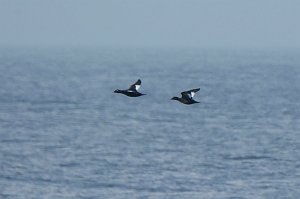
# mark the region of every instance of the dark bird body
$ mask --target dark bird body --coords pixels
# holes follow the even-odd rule
[[[120,93],[130,97],[138,97],[143,95],[147,95],[145,94],[141,94],[143,93],[138,92],[138,88],[139,89],[141,85],[141,81],[139,78],[135,83],[131,85],[129,89],[124,90],[120,90],[118,89],[113,92],[116,93]]]
[[[193,98],[196,92],[197,92],[201,89],[199,88],[196,89],[194,89],[187,91],[181,92],[182,97],[181,98],[177,97],[173,97],[171,100],[176,100],[184,104],[188,105],[196,103],[200,103],[196,101]]]

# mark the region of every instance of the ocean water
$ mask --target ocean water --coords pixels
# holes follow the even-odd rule
[[[6,199],[21,198],[64,198],[161,199],[207,199],[286,198],[297,199],[300,195],[300,52],[295,50],[287,50],[179,49],[132,49],[68,48],[36,49],[1,48],[0,53],[0,198]],[[202,88],[194,98],[202,103],[188,106],[169,99],[179,95],[181,91],[199,87]],[[148,95],[137,98],[131,98],[112,92],[116,89],[126,89],[139,78],[142,80],[141,92]]]

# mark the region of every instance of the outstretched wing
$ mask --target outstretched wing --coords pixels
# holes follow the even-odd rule
[[[181,93],[182,97],[187,99],[191,99],[195,96],[196,92],[197,92],[201,89],[199,88],[195,89],[194,89],[187,91],[185,91]]]
[[[141,81],[139,78],[135,83],[130,86],[129,90],[133,91],[137,91],[140,87],[141,85]]]

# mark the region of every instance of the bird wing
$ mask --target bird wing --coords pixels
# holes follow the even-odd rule
[[[132,84],[128,90],[135,91],[136,91],[140,88],[141,84],[141,80],[139,79],[133,84]]]
[[[195,96],[196,92],[197,92],[201,89],[199,88],[195,89],[194,89],[187,91],[185,91],[181,93],[182,97],[187,99],[191,99]]]
[[[181,92],[182,98],[189,100],[191,99],[190,95],[186,92]]]

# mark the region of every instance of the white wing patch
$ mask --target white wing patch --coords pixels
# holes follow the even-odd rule
[[[139,89],[141,85],[135,85],[135,89],[138,90]]]
[[[195,92],[191,92],[191,97],[192,99],[195,95]]]

